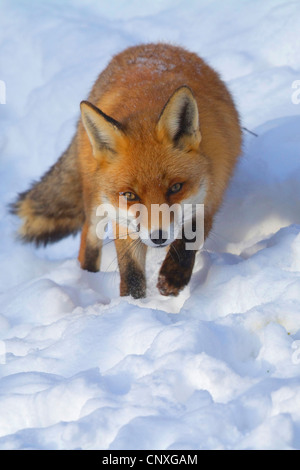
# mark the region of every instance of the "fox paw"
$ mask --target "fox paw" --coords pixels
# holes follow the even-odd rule
[[[174,279],[169,279],[166,275],[162,274],[160,274],[158,278],[158,280],[157,287],[160,293],[165,296],[178,296],[179,292],[186,286],[184,285],[178,285],[178,283],[174,283]]]

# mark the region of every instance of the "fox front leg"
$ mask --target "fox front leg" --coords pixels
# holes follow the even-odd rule
[[[100,270],[101,256],[102,241],[97,237],[96,230],[95,226],[89,222],[85,222],[82,229],[80,249],[78,259],[80,263],[82,269],[92,272],[97,272]]]
[[[159,273],[157,287],[161,294],[167,296],[171,295],[176,297],[182,289],[189,283],[192,273],[194,265],[196,252],[195,250],[186,250],[185,239],[176,239],[170,246],[169,250],[163,263]]]
[[[146,289],[145,266],[146,255],[147,247],[138,240],[133,240],[128,239],[116,239],[115,242],[117,252],[120,275],[120,296],[127,296],[131,295],[134,299],[143,298],[146,296]]]
[[[166,296],[170,295],[177,296],[182,289],[189,283],[192,273],[195,261],[195,257],[198,250],[210,232],[212,225],[212,217],[210,214],[206,214],[204,220],[204,226],[200,225],[200,229],[197,230],[197,220],[193,219],[190,228],[195,236],[193,239],[187,239],[183,233],[182,238],[176,239],[170,246],[166,257],[159,272],[157,287],[161,294]],[[198,240],[199,243],[196,244],[197,249],[188,249],[190,242],[194,243]]]

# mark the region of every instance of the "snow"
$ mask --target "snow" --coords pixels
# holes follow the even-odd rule
[[[6,0],[0,6],[0,78],[6,85],[6,101],[2,96],[0,107],[0,156],[1,160],[0,215],[0,449],[300,449],[300,108],[295,81],[300,79],[300,3],[284,0],[227,0],[204,0],[110,1],[48,0],[44,1]],[[180,44],[202,56],[219,71],[232,92],[241,115],[243,126],[256,133],[257,137],[245,131],[243,155],[205,249],[199,253],[191,282],[178,298],[164,298],[154,288],[161,259],[156,251],[150,254],[147,267],[148,295],[143,301],[119,297],[115,253],[113,243],[106,244],[101,273],[94,274],[82,271],[76,261],[80,237],[70,238],[43,250],[20,244],[14,236],[19,222],[7,212],[7,205],[54,162],[70,141],[79,115],[79,102],[87,97],[94,80],[113,55],[130,45],[159,40]]]

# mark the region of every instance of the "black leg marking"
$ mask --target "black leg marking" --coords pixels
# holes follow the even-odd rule
[[[98,272],[99,270],[99,264],[100,248],[96,247],[87,246],[85,252],[84,264],[83,264],[82,268],[88,271],[93,272]]]
[[[170,295],[177,296],[182,289],[189,283],[192,273],[195,260],[196,250],[185,250],[185,244],[187,242],[183,239],[178,239],[173,242],[160,270],[157,286],[162,295]]]
[[[143,298],[146,296],[146,281],[145,276],[143,272],[132,259],[128,259],[125,263],[125,267],[120,274],[121,274],[120,296],[124,296],[131,295],[134,299]]]

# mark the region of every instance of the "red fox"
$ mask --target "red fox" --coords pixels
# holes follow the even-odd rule
[[[76,132],[68,148],[44,176],[27,191],[20,194],[11,211],[24,220],[19,232],[24,241],[33,242],[37,245],[51,243],[82,229],[79,261],[82,268],[94,272],[99,271],[102,240],[97,234],[97,207],[109,203],[130,213],[131,208],[143,205],[149,214],[134,225],[136,237],[114,236],[120,274],[120,295],[140,298],[146,295],[145,263],[147,246],[166,247],[167,253],[160,269],[157,286],[162,295],[177,295],[190,281],[197,249],[186,249],[186,236],[169,235],[160,222],[152,224],[150,218],[152,205],[165,205],[204,204],[204,239],[208,235],[241,152],[241,130],[238,113],[229,92],[217,73],[198,56],[180,47],[159,43],[131,47],[114,57],[95,82],[87,101],[81,101],[81,115]],[[114,230],[120,229],[122,222],[117,222]]]

